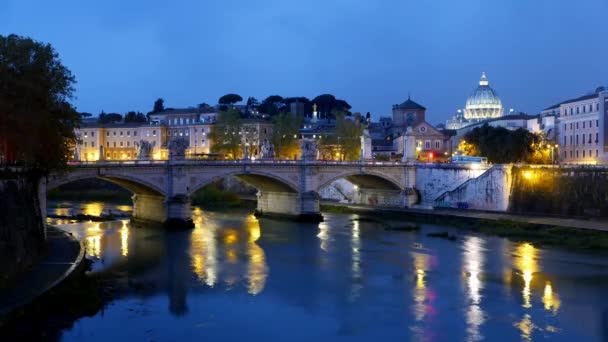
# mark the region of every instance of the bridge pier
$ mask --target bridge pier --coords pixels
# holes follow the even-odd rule
[[[257,194],[257,205],[256,216],[294,219],[298,221],[311,222],[322,222],[323,218],[320,212],[319,195],[315,192],[296,193],[284,192],[259,191]]]
[[[144,194],[136,194],[132,196],[133,206],[133,212],[132,219],[136,222],[151,223],[162,224],[169,228],[192,228],[193,226],[191,215],[190,199],[186,196],[177,196],[167,199],[167,197]]]
[[[354,192],[353,200],[356,204],[376,206],[387,207],[405,207],[409,205],[408,197],[405,192],[407,191],[383,189],[371,189],[361,188]]]

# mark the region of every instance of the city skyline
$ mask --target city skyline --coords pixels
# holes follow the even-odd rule
[[[578,94],[583,95],[608,82],[602,63],[608,56],[608,47],[580,37],[604,36],[608,29],[598,24],[608,7],[602,0],[585,0],[575,4],[557,4],[547,1],[530,4],[501,2],[490,4],[472,0],[451,4],[403,4],[395,2],[339,2],[327,4],[315,0],[297,8],[292,2],[264,1],[254,5],[241,1],[213,4],[198,4],[186,0],[166,7],[159,2],[130,2],[127,6],[114,1],[97,4],[64,3],[62,7],[40,1],[9,1],[0,4],[0,34],[14,33],[52,44],[64,62],[77,77],[75,104],[79,110],[96,114],[100,112],[150,111],[155,98],[162,97],[168,107],[193,106],[202,102],[214,103],[220,96],[230,92],[262,99],[270,95],[313,97],[323,93],[331,93],[350,102],[353,112],[371,112],[375,119],[390,115],[391,106],[410,97],[428,108],[428,120],[433,123],[443,122],[463,107],[484,70],[503,102],[507,113],[509,108],[532,114]],[[561,25],[558,18],[568,18],[568,25]]]

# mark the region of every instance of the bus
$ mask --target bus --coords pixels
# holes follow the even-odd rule
[[[457,155],[459,156],[453,156],[451,160],[452,163],[457,163],[461,164],[468,163],[487,164],[487,158],[485,157],[471,156]]]

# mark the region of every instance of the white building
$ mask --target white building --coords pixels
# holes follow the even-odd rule
[[[589,164],[608,163],[608,92],[604,87],[600,87],[594,93],[565,101],[559,104],[558,131],[558,139],[561,162],[568,164]],[[557,105],[544,110],[556,110]]]

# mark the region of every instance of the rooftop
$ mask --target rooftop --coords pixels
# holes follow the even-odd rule
[[[398,105],[394,105],[393,108],[398,109],[407,109],[422,110],[426,110],[426,108],[412,100],[411,99],[409,96],[408,99],[404,102]]]

